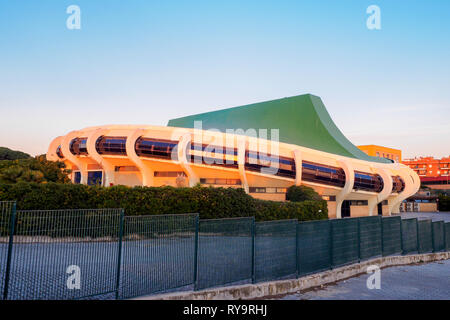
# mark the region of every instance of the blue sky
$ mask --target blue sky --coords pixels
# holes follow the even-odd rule
[[[354,144],[379,144],[402,149],[406,157],[422,155],[446,156],[450,153],[450,0],[419,1],[415,0],[267,1],[208,1],[30,0],[26,1],[0,0],[0,145],[36,154],[45,153],[53,137],[88,126],[117,123],[166,125],[171,118],[256,102],[307,93],[320,96],[339,128]],[[381,8],[381,30],[369,30],[366,26],[366,8],[373,3]],[[66,8],[73,3],[81,8],[81,30],[66,29]]]

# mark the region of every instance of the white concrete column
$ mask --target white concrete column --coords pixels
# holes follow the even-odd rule
[[[374,167],[373,170],[374,173],[380,175],[383,180],[383,187],[382,191],[377,194],[376,196],[369,198],[368,202],[369,208],[369,216],[375,215],[374,212],[375,208],[378,204],[379,203],[385,200],[389,197],[392,192],[393,182],[391,175],[384,169],[380,167]]]
[[[392,200],[389,206],[389,214],[394,213],[396,214],[399,213],[399,208],[402,201],[408,198],[416,193],[420,188],[420,179],[416,172],[415,172],[408,167],[402,164],[398,164],[399,168],[399,173],[400,177],[404,180],[405,186],[404,190],[396,197]]]
[[[301,151],[297,149],[298,150],[294,150],[293,153],[295,163],[296,175],[295,180],[295,184],[296,186],[300,186],[301,185],[302,177],[302,155]]]
[[[187,174],[189,182],[189,186],[192,187],[196,185],[200,181],[198,176],[197,175],[193,170],[191,167],[190,163],[187,158],[187,153],[186,155],[188,145],[191,141],[191,136],[188,132],[180,137],[177,150],[178,162],[185,172]]]
[[[110,186],[111,183],[115,184],[115,166],[110,163],[110,162],[103,158],[103,156],[98,153],[96,149],[96,143],[99,137],[106,135],[109,130],[102,129],[98,129],[93,131],[88,135],[87,140],[86,147],[87,145],[88,156],[98,164],[102,169],[104,175],[102,181],[104,186]]]
[[[48,150],[46,154],[46,159],[50,161],[63,161],[63,159],[59,158],[59,157],[56,152],[59,145],[60,147],[62,140],[62,138],[64,137],[60,136],[54,139],[53,139],[49,146]]]
[[[73,155],[70,151],[70,143],[74,138],[81,137],[79,131],[72,131],[63,137],[61,144],[61,150],[64,155],[65,158],[75,166],[79,169],[81,176],[80,183],[83,184],[87,184],[88,179],[87,176],[87,166],[84,162],[79,160],[77,156]]]
[[[343,201],[345,200],[347,196],[351,193],[353,189],[355,176],[354,174],[354,170],[350,161],[351,160],[345,159],[341,159],[337,161],[341,167],[344,171],[345,172],[346,180],[345,184],[340,193],[336,195],[336,218],[342,218],[341,213],[341,209]]]
[[[238,153],[237,157],[238,161],[238,169],[242,185],[244,189],[247,194],[249,193],[249,188],[246,176],[245,167],[245,161],[246,145],[246,141],[244,138],[238,137],[237,145]]]
[[[128,158],[132,161],[139,170],[142,176],[142,180],[143,186],[153,186],[154,176],[154,171],[149,168],[144,162],[136,153],[135,148],[135,144],[137,139],[144,134],[145,130],[143,129],[137,129],[128,134],[126,144],[126,150]]]

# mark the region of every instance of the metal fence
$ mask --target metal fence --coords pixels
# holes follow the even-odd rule
[[[374,216],[372,217],[365,217],[359,219],[359,233],[360,249],[359,260],[366,260],[371,258],[378,257],[382,256],[382,218],[379,216]]]
[[[157,215],[125,217],[122,209],[65,210],[45,211],[16,211],[14,202],[0,202],[0,281],[3,299],[124,299],[177,290],[198,290],[225,285],[267,281],[298,277],[381,256],[428,252],[450,251],[450,223],[394,217],[371,217],[301,222],[290,220],[255,222],[254,218],[243,218],[200,220],[197,214]]]
[[[296,276],[297,270],[297,220],[278,220],[280,221],[261,222],[255,223],[255,243],[254,282],[258,282],[270,280],[280,279],[291,276]]]
[[[331,249],[332,262],[332,266],[336,267],[358,262],[359,258],[359,247],[360,243],[359,238],[359,220],[354,218],[348,219],[331,220],[331,231],[332,245]]]
[[[141,216],[125,217],[122,245],[123,256],[122,260],[121,273],[120,298],[127,298],[169,290],[191,285],[194,283],[194,271],[196,259],[195,255],[196,237],[196,230],[198,215],[192,214],[185,215]]]
[[[448,223],[445,223],[444,233],[445,247],[445,251],[450,251],[450,222],[446,222]]]
[[[418,238],[418,252],[421,253],[429,253],[433,251],[432,236],[432,231],[431,220],[418,220],[417,222]]]
[[[118,274],[120,223],[123,210],[119,209],[96,209],[90,210],[21,211],[17,211],[15,227],[10,258],[10,274],[5,299],[18,299],[22,300],[41,299],[79,299],[110,294],[115,295],[118,289]],[[81,274],[79,289],[77,282],[77,273]]]
[[[445,232],[444,230],[445,226],[444,221],[434,221],[436,222],[432,222],[432,240],[433,252],[441,252],[445,250]]]
[[[402,221],[400,216],[395,217],[383,217],[381,226],[382,230],[382,256],[398,255],[402,254]]]
[[[331,221],[327,220],[322,221],[316,221],[302,222],[298,224],[297,233],[298,259],[298,275],[301,276],[316,272],[330,269],[332,267],[331,256],[332,239],[331,234]]]
[[[417,218],[411,219],[401,219],[401,228],[402,246],[403,254],[418,253],[418,227]]]
[[[216,219],[200,220],[199,224],[198,241],[198,267],[195,286],[195,289],[201,289],[240,282],[251,281],[254,267],[253,263],[254,247],[254,218],[230,218],[228,219]]]
[[[12,228],[14,227],[15,209],[15,202],[0,202],[0,291],[0,299],[6,299],[7,294],[10,271],[10,260],[12,245],[12,239],[11,235],[13,232]]]

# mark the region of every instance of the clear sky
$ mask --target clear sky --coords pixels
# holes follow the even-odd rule
[[[241,0],[212,1],[90,0],[0,0],[0,145],[34,154],[45,153],[51,140],[55,137],[87,126],[117,123],[166,125],[169,119],[186,115],[306,93],[320,96],[338,127],[354,144],[378,144],[402,149],[405,157],[423,155],[444,156],[450,153],[450,0],[414,0],[247,1]],[[373,3],[381,8],[381,30],[368,30],[366,8]],[[81,30],[71,30],[66,27],[67,7],[74,4],[81,8]]]

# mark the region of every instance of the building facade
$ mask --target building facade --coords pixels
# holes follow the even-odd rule
[[[417,173],[420,179],[422,184],[430,188],[437,189],[450,189],[449,177],[450,175],[450,157],[446,157],[439,159],[432,157],[419,157],[417,158],[409,159],[405,159],[402,163],[408,166]]]
[[[357,147],[365,153],[370,156],[385,158],[390,160],[396,163],[398,163],[402,161],[402,154],[401,150],[377,145],[361,145]]]
[[[47,155],[48,160],[63,161],[72,172],[73,183],[111,185],[144,186],[193,186],[199,183],[206,186],[242,188],[253,197],[267,200],[284,201],[287,187],[294,185],[305,185],[313,188],[327,201],[330,218],[398,213],[401,202],[417,192],[420,186],[420,181],[416,173],[407,166],[378,157],[370,157],[347,140],[333,122],[320,98],[312,95],[302,95],[170,120],[167,126],[129,125],[109,125],[80,129],[56,138],[50,144]]]

